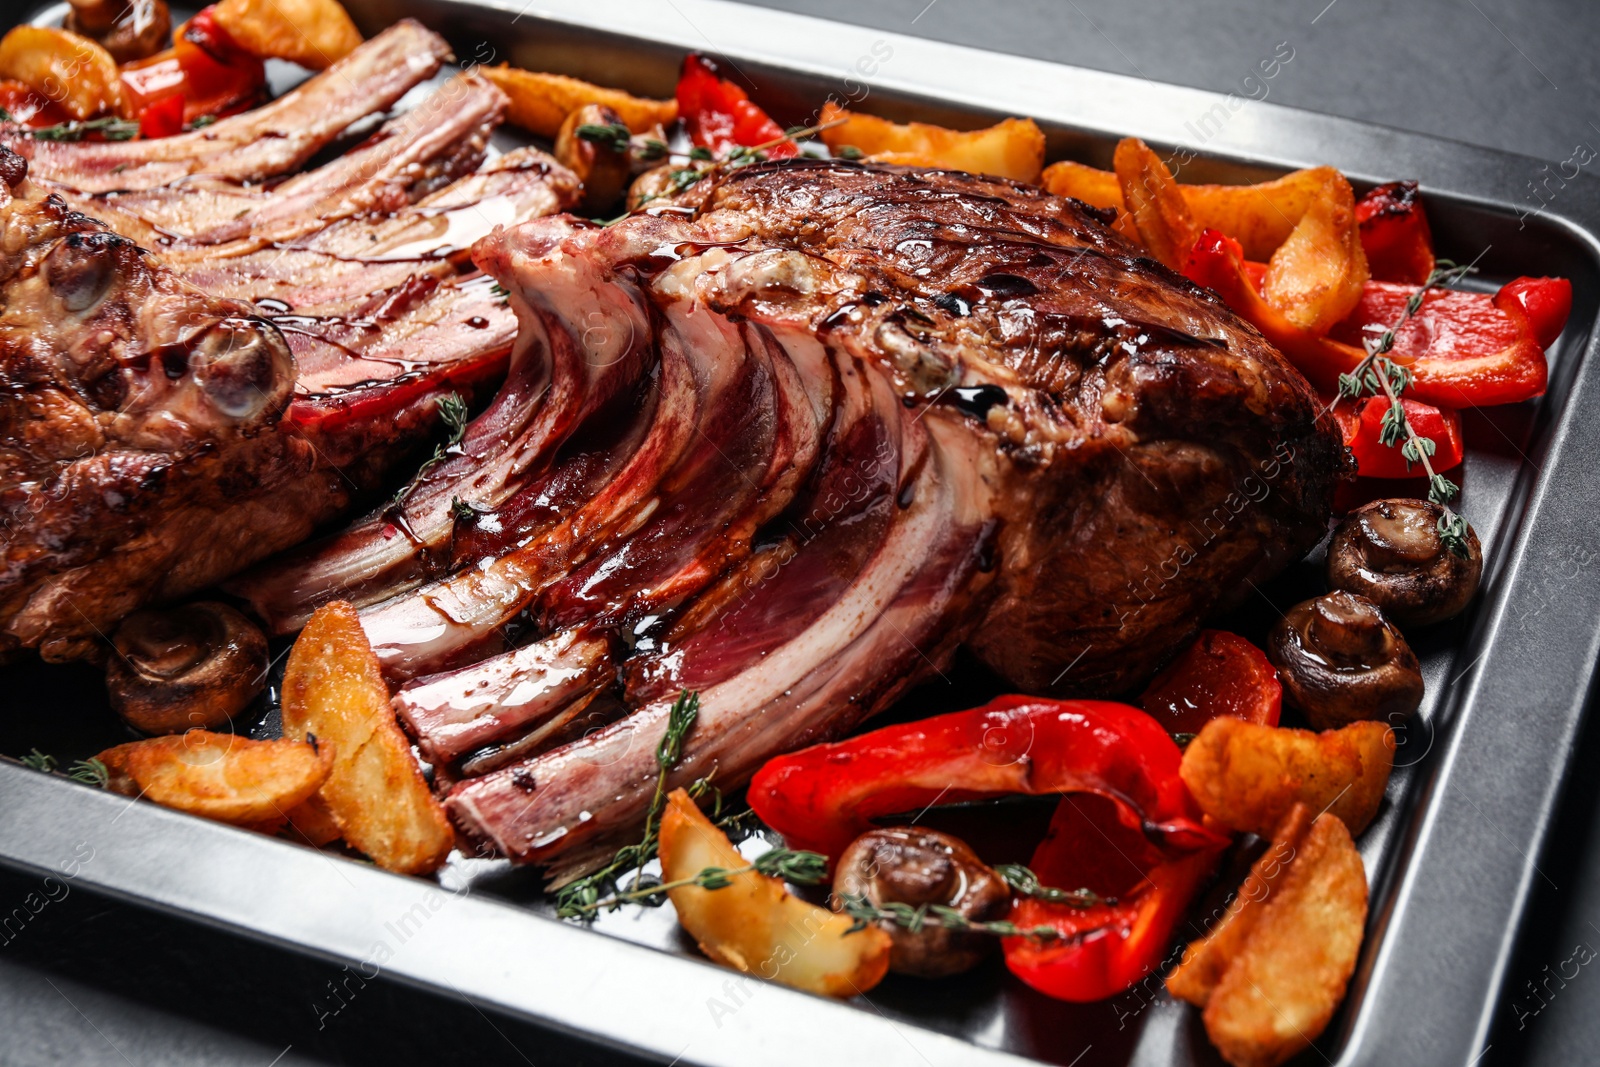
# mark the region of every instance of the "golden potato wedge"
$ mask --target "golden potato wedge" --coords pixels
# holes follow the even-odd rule
[[[1189,945],[1180,963],[1166,979],[1166,987],[1172,995],[1203,1008],[1230,965],[1243,949],[1273,893],[1301,849],[1315,814],[1303,804],[1295,804],[1274,835],[1269,847],[1254,862],[1248,875],[1220,919],[1207,934]]]
[[[1299,852],[1263,908],[1244,945],[1212,993],[1202,1016],[1208,1035],[1225,1060],[1236,1067],[1275,1067],[1309,1046],[1326,1027],[1343,998],[1363,940],[1367,909],[1367,882],[1363,864],[1344,822],[1326,813],[1315,820]]]
[[[875,161],[951,169],[1031,183],[1038,182],[1043,164],[1046,138],[1032,119],[1008,118],[993,126],[975,131],[958,131],[923,123],[896,124],[875,116],[851,112],[829,101],[823,108],[817,124],[841,123],[822,130],[818,135],[832,152],[850,146]]]
[[[184,734],[145,739],[113,747],[97,754],[109,773],[108,789],[131,796],[141,796],[159,804],[216,820],[241,825],[283,823],[286,813],[309,798],[329,777],[334,761],[329,749],[295,740],[262,741],[197,729]]]
[[[1046,191],[1055,195],[1074,198],[1095,207],[1114,209],[1120,213],[1126,211],[1117,174],[1073,161],[1059,161],[1044,169],[1040,184]]]
[[[24,24],[13,28],[0,41],[0,79],[15,79],[62,107],[73,119],[81,121],[103,114],[117,113],[121,100],[120,72],[115,61],[106,49],[94,40],[56,28]]]
[[[441,865],[453,846],[453,832],[443,808],[428,789],[409,743],[394,719],[388,690],[353,605],[340,601],[324,606],[312,616],[290,652],[282,689],[283,735],[332,742],[336,755],[333,770],[319,794],[337,823],[346,842],[386,869],[407,873],[429,872]]]
[[[212,10],[216,21],[245,51],[262,58],[284,59],[309,69],[323,70],[362,44],[362,36],[345,10],[336,0],[219,0]]]
[[[1359,302],[1370,273],[1360,239],[1353,192],[1346,178],[1330,168],[1322,168],[1322,189],[1314,196],[1291,233],[1270,257],[1263,287],[1264,299],[1296,326],[1321,334],[1346,317]]]
[[[889,935],[874,926],[846,934],[853,922],[847,917],[812,905],[788,893],[780,880],[751,871],[733,877],[726,888],[710,890],[691,885],[672,888],[668,892],[681,924],[708,957],[725,966],[799,989],[830,996],[847,997],[870,990],[880,982],[888,970],[891,945]],[[726,836],[703,815],[685,790],[671,793],[660,824],[659,848],[663,882],[691,879],[707,868],[737,869],[749,865]]]
[[[665,126],[677,118],[676,100],[656,100],[637,97],[620,90],[595,85],[568,76],[522,70],[503,64],[499,67],[481,67],[477,69],[510,97],[508,121],[540,136],[555,139],[570,112],[589,104],[601,104],[615,112],[632,133],[643,133],[658,125]]]
[[[1358,835],[1377,813],[1392,766],[1395,744],[1392,729],[1380,722],[1360,722],[1324,733],[1273,727],[1223,716],[1206,724],[1185,750],[1179,773],[1203,812],[1232,829],[1264,836],[1271,834],[1298,801],[1318,812],[1331,811]]]
[[[320,847],[339,839],[342,835],[342,830],[327,803],[320,795],[314,795],[286,812],[286,826],[279,827],[286,835],[315,847]]]
[[[1136,138],[1125,138],[1118,143],[1114,156],[1115,171],[1123,201],[1144,246],[1156,260],[1174,270],[1182,271],[1200,230],[1190,215],[1181,190],[1165,163],[1143,141]]]

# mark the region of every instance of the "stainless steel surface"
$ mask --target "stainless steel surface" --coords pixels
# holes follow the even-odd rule
[[[409,13],[447,32],[463,61],[511,61],[665,94],[685,49],[726,56],[784,122],[803,119],[831,92],[845,98],[868,86],[864,109],[968,126],[998,114],[1031,114],[1048,127],[1052,156],[1106,162],[1116,137],[1132,132],[1158,144],[1204,151],[1184,167],[1185,179],[1248,180],[1290,166],[1330,162],[1358,179],[1421,178],[1440,250],[1461,261],[1479,256],[1488,276],[1553,272],[1574,278],[1575,312],[1554,360],[1551,392],[1540,404],[1469,417],[1464,507],[1489,546],[1486,591],[1470,623],[1421,641],[1430,694],[1420,722],[1410,729],[1384,814],[1362,842],[1375,888],[1369,943],[1346,1010],[1322,1044],[1329,1057],[1350,1063],[1469,1063],[1479,1054],[1563,777],[1600,643],[1600,559],[1582,562],[1599,493],[1584,476],[1600,455],[1600,416],[1592,352],[1599,285],[1600,184],[1584,176],[1570,183],[1543,216],[1518,229],[1518,199],[1535,161],[1259,103],[1233,110],[1217,95],[707,0],[521,4],[375,0],[350,5],[367,31]],[[360,962],[396,936],[385,931],[419,903],[429,916],[381,968],[392,978],[462,993],[488,1006],[681,1062],[1006,1062],[938,1030],[1065,1064],[1210,1061],[1190,1009],[1136,993],[1091,1007],[1054,1004],[1021,989],[997,969],[956,987],[890,984],[866,1006],[844,1007],[768,986],[731,1003],[727,972],[624,942],[625,937],[683,954],[664,911],[601,924],[612,938],[556,923],[484,898],[526,899],[528,880],[476,862],[453,866],[442,891],[365,867],[0,766],[0,861],[42,871],[66,854],[63,842],[92,841],[97,857],[79,876],[86,884],[333,959]],[[1303,569],[1273,592],[1289,593],[1316,580]],[[869,78],[856,64],[890,50]]]

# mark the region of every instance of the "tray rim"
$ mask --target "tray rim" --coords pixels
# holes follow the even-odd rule
[[[1344,1038],[1340,1063],[1472,1062],[1485,1046],[1544,842],[1565,779],[1600,647],[1600,619],[1570,619],[1587,648],[1581,679],[1544,713],[1552,717],[1516,764],[1525,780],[1538,775],[1544,787],[1517,825],[1524,864],[1492,902],[1501,924],[1472,923],[1470,945],[1452,939],[1441,960],[1440,914],[1412,906],[1419,896],[1436,890],[1445,865],[1460,859],[1460,805],[1448,806],[1485,743],[1503,739],[1476,709],[1498,691],[1477,669],[1438,711],[1448,734],[1443,758],[1423,782],[1396,859],[1391,914],[1375,916],[1367,986]],[[813,75],[834,75],[815,46],[824,38],[830,54],[856,55],[849,44],[887,38],[903,62],[870,82],[874,89],[992,111],[1017,111],[1026,97],[1029,115],[1095,134],[1135,134],[1162,145],[1182,145],[1177,126],[1227,99],[1225,95],[718,0],[602,0],[535,0],[437,0],[438,6],[563,24],[677,48],[705,47],[708,23],[743,61]],[[87,883],[113,895],[344,963],[360,959],[348,931],[316,931],[286,920],[267,927],[232,906],[261,881],[269,848],[335,865],[374,899],[396,899],[395,886],[444,892],[435,887],[146,805],[132,805],[0,761],[0,797],[10,813],[33,810],[43,823],[8,817],[0,827],[0,864],[40,872],[53,865],[40,824],[70,832],[118,807],[122,830],[97,854],[112,861],[83,873]],[[1505,215],[1507,171],[1539,166],[1528,157],[1269,103],[1250,103],[1248,123],[1227,123],[1201,154],[1268,168],[1331,162],[1359,180],[1414,173],[1428,189]],[[1572,498],[1586,502],[1569,464],[1573,448],[1600,441],[1592,355],[1600,345],[1600,320],[1583,340],[1569,338],[1541,419],[1548,420],[1547,469],[1537,479],[1520,472],[1496,555],[1495,579],[1465,644],[1484,641],[1487,660],[1528,573],[1535,538],[1571,527]],[[888,1062],[1033,1063],[908,1024],[937,1056],[908,1044],[897,1023],[784,989],[763,986],[762,995],[731,1019],[705,1062],[785,1061],[799,1050],[857,1056],[889,1034],[879,1057]],[[665,1036],[680,1025],[682,1013],[643,1014],[619,1032],[614,1012],[590,1019],[580,1008],[561,1014],[531,998],[450,982],[465,997],[593,1040],[667,1057],[685,1054]],[[636,955],[659,961],[671,984],[717,991],[730,972],[612,938],[590,938],[609,948],[576,942],[579,957],[617,959],[624,973],[655,972]],[[1600,183],[1584,175],[1541,218],[1600,262]],[[191,887],[164,886],[138,859],[163,842],[187,841],[215,854]],[[429,929],[480,927],[512,905],[458,898]],[[438,973],[418,964],[386,969],[397,979],[439,992]],[[221,884],[216,860],[226,853],[251,874],[238,885]],[[1473,974],[1470,1021],[1440,1008],[1460,1007],[1460,976]],[[534,941],[590,933],[534,915],[546,928]],[[825,1026],[796,1027],[804,1002],[831,1013]],[[453,954],[447,941],[427,954],[449,972]],[[925,72],[964,71],[960,90]],[[1600,593],[1599,574],[1583,576],[1586,593]],[[279,859],[274,872],[299,871],[304,865]],[[1402,1049],[1428,1052],[1428,1059],[1396,1058]],[[1441,1015],[1466,1026],[1425,1025]],[[1414,1045],[1420,1017],[1429,1044]]]

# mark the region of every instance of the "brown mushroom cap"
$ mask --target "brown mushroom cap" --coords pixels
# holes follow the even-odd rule
[[[579,137],[577,130],[581,126],[611,126],[626,129],[626,125],[615,111],[603,105],[589,104],[569,113],[557,136],[553,150],[557,160],[574,172],[583,183],[582,209],[595,213],[610,210],[622,199],[632,176],[629,152],[616,150],[612,145]]]
[[[1000,919],[1010,907],[1010,887],[960,839],[934,831],[898,827],[871,831],[856,839],[839,858],[834,881],[835,894],[862,896],[875,906],[894,901],[913,906],[929,904],[952,907],[976,922]],[[914,933],[900,925],[882,924],[892,941],[890,968],[896,972],[935,978],[962,972],[977,964],[996,944],[994,938],[930,924]]]
[[[94,39],[104,46],[119,65],[150,57],[164,47],[171,30],[170,12],[166,0],[72,0],[65,17],[64,25],[67,30]]]
[[[1317,730],[1338,728],[1359,720],[1384,721],[1413,712],[1421,702],[1424,688],[1419,663],[1403,636],[1372,601],[1350,592],[1336,591],[1292,607],[1268,637],[1267,654],[1278,671],[1289,703],[1303,712]]]
[[[1477,590],[1483,568],[1480,540],[1469,525],[1467,532],[1467,555],[1461,557],[1443,546],[1437,528],[1444,509],[1429,500],[1389,499],[1371,502],[1348,516],[1335,532],[1328,551],[1327,575],[1329,586],[1363,596],[1377,604],[1390,619],[1403,626],[1424,626],[1450,618],[1463,611]]]
[[[243,710],[264,687],[268,660],[267,641],[260,630],[236,610],[220,603],[202,602],[169,609],[139,611],[123,620],[111,638],[116,652],[107,659],[107,687],[113,709],[134,728],[150,734],[177,733],[196,727],[218,727]]]

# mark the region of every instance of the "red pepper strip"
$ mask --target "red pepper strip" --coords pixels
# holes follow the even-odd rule
[[[0,81],[0,108],[10,115],[14,123],[30,128],[41,128],[65,123],[71,120],[71,116],[56,103],[22,82],[13,80]]]
[[[1213,718],[1226,715],[1261,724],[1276,726],[1280,719],[1282,690],[1277,673],[1263,651],[1238,635],[1218,630],[1204,630],[1183,653],[1148,685],[1140,700],[1142,708],[1172,733],[1196,733]]]
[[[1356,204],[1355,212],[1360,232],[1360,238],[1372,278],[1380,281],[1408,283],[1418,285],[1424,283],[1434,269],[1435,263],[1430,231],[1415,181],[1390,182],[1374,188]]]
[[[1384,415],[1390,405],[1384,397],[1368,397],[1357,401],[1342,400],[1334,406],[1332,413],[1341,430],[1345,443],[1357,460],[1359,476],[1372,478],[1397,479],[1422,477],[1425,473],[1419,464],[1407,464],[1399,446],[1383,445],[1381,431]],[[1401,398],[1408,421],[1418,435],[1432,439],[1437,449],[1430,462],[1436,472],[1443,472],[1460,465],[1463,460],[1464,448],[1460,415],[1457,411],[1420,402],[1407,396]]]
[[[980,708],[887,727],[839,743],[818,745],[769,761],[754,777],[747,796],[756,813],[792,846],[837,857],[854,838],[874,827],[874,817],[919,810],[937,802],[958,802],[996,795],[1095,792],[1115,799],[1120,819],[1136,831],[1147,827],[1177,851],[1215,847],[1227,839],[1207,828],[1177,774],[1182,754],[1161,725],[1137,708],[1104,701],[1061,701],[1004,695]]]
[[[708,149],[718,158],[723,158],[732,148],[770,145],[762,150],[769,159],[796,157],[800,151],[793,141],[779,141],[786,133],[737,86],[721,77],[715,64],[706,57],[692,53],[686,57],[676,92],[679,114],[693,143]]]
[[[139,118],[139,136],[143,139],[154,139],[172,136],[183,131],[185,102],[181,95],[171,95],[160,99],[144,108]]]
[[[1115,804],[1101,797],[1082,795],[1063,797],[1044,841],[1037,848],[1029,864],[1044,885],[1089,889],[1117,903],[1080,908],[1023,897],[1015,901],[1007,919],[1023,927],[1050,926],[1063,936],[1059,939],[1007,938],[1002,942],[1007,967],[1023,981],[1046,995],[1074,1002],[1097,1001],[1117,994],[1160,965],[1176,927],[1219,855],[1219,849],[1206,849],[1169,858],[1136,830],[1115,819]]]

